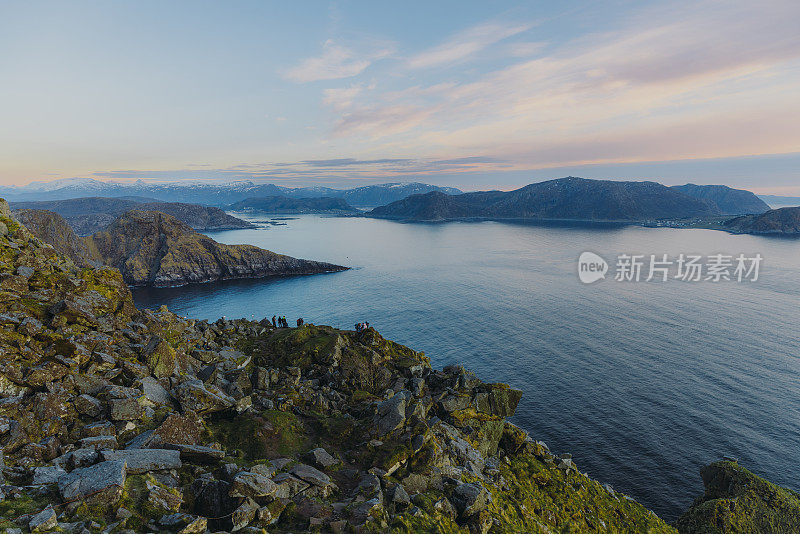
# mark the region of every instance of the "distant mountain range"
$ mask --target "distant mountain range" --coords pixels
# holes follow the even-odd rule
[[[800,206],[800,197],[781,196],[771,195],[758,195],[760,199],[767,203],[771,208],[791,207],[795,207]]]
[[[323,197],[313,198],[291,198],[284,196],[267,197],[249,198],[226,207],[227,210],[235,211],[281,214],[324,213],[329,214],[342,215],[358,213],[359,212],[342,198]]]
[[[104,197],[87,197],[62,200],[45,201],[11,202],[11,209],[48,210],[60,214],[78,235],[85,236],[104,229],[114,222],[120,215],[132,209],[159,211],[171,215],[196,230],[207,231],[248,228],[255,227],[252,224],[227,214],[219,208],[175,202],[162,202],[140,197],[108,198]]]
[[[694,186],[669,187],[653,182],[608,181],[569,177],[532,184],[510,192],[493,191],[446,195],[436,192],[413,196],[372,210],[369,215],[376,217],[408,220],[431,221],[467,218],[510,219],[583,220],[590,221],[635,221],[698,218],[766,211],[769,207],[747,191],[733,190],[723,186]]]
[[[800,207],[782,207],[784,208],[774,209],[762,214],[744,216],[735,218],[724,223],[725,228],[734,233],[760,234],[769,235],[800,236]]]
[[[52,200],[58,200],[83,197],[145,197],[153,200],[199,204],[222,207],[250,198],[282,196],[293,198],[331,197],[344,199],[350,206],[363,207],[375,207],[404,198],[410,195],[438,191],[448,194],[462,193],[458,189],[419,183],[391,183],[372,185],[348,189],[336,189],[325,187],[309,187],[293,188],[277,186],[273,184],[257,184],[251,181],[244,181],[220,184],[182,182],[168,183],[152,183],[139,180],[131,183],[107,182],[91,179],[71,179],[46,183],[36,182],[23,187],[0,187],[0,195],[10,202]]]

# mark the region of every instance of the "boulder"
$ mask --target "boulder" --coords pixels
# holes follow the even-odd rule
[[[166,406],[171,404],[171,397],[168,392],[157,379],[149,376],[148,376],[141,379],[141,387],[145,404],[146,404],[152,407],[159,406]]]
[[[171,512],[175,512],[179,509],[183,499],[181,493],[176,489],[164,488],[148,480],[146,486],[148,490],[147,505],[151,509],[167,513]]]
[[[318,487],[324,487],[330,485],[331,481],[330,477],[315,468],[305,464],[298,464],[291,469],[290,473],[296,477]]]
[[[217,462],[225,457],[225,451],[209,447],[197,445],[177,444],[162,444],[163,448],[179,451],[181,460],[192,463],[209,464]]]
[[[460,517],[465,518],[476,515],[486,508],[491,499],[490,493],[479,483],[462,483],[453,490],[452,500],[457,510]]]
[[[307,453],[304,458],[306,460],[320,468],[326,468],[331,467],[339,463],[339,461],[328,453],[324,448],[319,447],[312,450]]]
[[[102,462],[90,467],[76,469],[60,478],[58,482],[59,491],[64,501],[72,501],[82,499],[89,499],[93,502],[103,503],[107,505],[113,505],[118,501],[122,494],[126,478],[125,460],[113,460]]]
[[[102,459],[106,461],[124,461],[127,465],[127,472],[136,474],[143,473],[150,471],[157,471],[171,469],[179,469],[182,465],[179,451],[163,449],[125,449],[127,450],[107,451],[101,451]]]
[[[214,385],[206,385],[200,380],[193,379],[185,381],[174,390],[174,394],[180,404],[183,411],[191,411],[201,414],[211,413],[225,410],[235,406],[235,400]]]
[[[273,479],[276,484],[276,490],[273,496],[276,499],[290,499],[301,492],[309,488],[309,484],[302,480],[287,473],[281,473]]]
[[[242,471],[235,476],[232,482],[230,493],[231,497],[247,497],[254,498],[267,497],[273,495],[277,488],[276,484],[271,479],[260,474],[248,471]]]
[[[233,526],[232,531],[238,531],[248,526],[256,516],[259,511],[258,505],[250,499],[246,499],[233,513],[231,518]]]
[[[102,403],[96,398],[87,394],[83,394],[75,398],[74,403],[76,409],[79,414],[91,417],[96,417],[100,415],[102,411]]]
[[[390,398],[380,403],[377,408],[376,422],[378,435],[383,436],[404,425],[406,414],[406,406],[407,402],[412,396],[410,392],[403,390],[394,395]]]
[[[60,477],[67,473],[66,471],[60,467],[54,466],[43,466],[34,468],[32,483],[32,485],[47,485],[56,483]]]
[[[144,410],[136,398],[124,398],[122,399],[113,399],[109,401],[109,415],[112,420],[117,421],[131,421],[140,419],[144,415]]]
[[[158,378],[163,378],[168,377],[174,374],[176,369],[176,354],[174,349],[164,340],[157,336],[153,336],[143,350],[144,360],[154,376]]]
[[[52,505],[48,505],[45,509],[33,516],[30,520],[28,524],[31,533],[37,533],[50,531],[56,529],[58,526],[58,521],[56,513]]]
[[[491,414],[502,417],[510,417],[514,415],[517,406],[522,396],[522,391],[517,389],[510,388],[503,385],[499,386],[495,385],[492,389],[489,397],[489,401],[491,408]]]

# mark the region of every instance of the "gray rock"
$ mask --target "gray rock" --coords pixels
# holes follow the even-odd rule
[[[290,469],[291,474],[315,486],[322,487],[330,485],[331,481],[330,477],[315,468],[305,464],[299,464]]]
[[[29,528],[32,533],[44,532],[53,530],[58,527],[58,522],[56,513],[52,506],[53,505],[48,505],[45,509],[33,516],[29,522]]]
[[[125,449],[127,450],[107,451],[102,451],[101,455],[104,461],[123,461],[127,463],[127,472],[137,474],[153,471],[172,469],[179,469],[182,465],[179,451],[175,450],[159,449]]]
[[[86,394],[84,394],[77,397],[74,402],[74,405],[78,413],[91,417],[98,417],[102,411],[102,403],[96,398]]]
[[[390,493],[390,501],[398,508],[404,508],[410,505],[411,501],[409,496],[402,484],[396,484]]]
[[[338,464],[339,460],[330,455],[324,448],[319,447],[310,451],[305,455],[305,459],[310,462],[321,468],[327,468]]]
[[[268,464],[256,464],[250,468],[250,471],[257,473],[270,478],[277,472],[277,468],[275,466]]]
[[[82,438],[79,442],[79,448],[91,448],[96,450],[101,449],[116,449],[118,445],[116,437],[114,436],[101,435],[92,437]]]
[[[160,525],[170,530],[179,532],[177,534],[200,534],[206,531],[207,527],[207,519],[204,517],[200,517],[184,513],[173,514],[162,516],[159,522]]]
[[[232,486],[230,492],[230,496],[235,497],[249,497],[254,498],[267,497],[273,495],[277,488],[276,484],[271,479],[260,474],[248,471],[244,471],[237,474],[232,481]]]
[[[162,444],[163,448],[179,451],[181,460],[194,463],[210,464],[217,462],[225,457],[225,451],[204,446],[183,444]]]
[[[25,278],[30,278],[35,272],[35,271],[32,267],[26,266],[21,266],[17,268],[16,274]]]
[[[169,405],[171,402],[171,397],[168,392],[160,383],[156,378],[148,376],[141,379],[141,386],[144,398],[146,403],[155,406]]]
[[[299,493],[309,488],[309,484],[287,473],[281,473],[273,479],[276,484],[276,490],[273,496],[276,499],[290,499]]]
[[[155,441],[154,430],[148,430],[136,436],[129,441],[125,445],[125,450],[142,449],[147,448]]]
[[[377,420],[377,430],[379,436],[383,436],[402,426],[405,422],[407,401],[411,398],[411,393],[404,389],[378,405]]]
[[[216,412],[228,409],[235,405],[235,400],[218,388],[212,385],[205,385],[202,381],[194,379],[185,381],[175,388],[174,393],[179,402],[184,413],[189,410],[193,411],[199,414],[204,414]]]
[[[259,510],[259,506],[249,499],[244,502],[234,511],[231,519],[233,524],[232,531],[237,531],[242,529],[249,525],[249,524],[255,517]]]
[[[66,471],[60,467],[54,466],[43,466],[34,468],[32,483],[32,485],[44,485],[56,483],[60,477],[67,473]]]
[[[122,494],[126,478],[125,461],[116,460],[114,461],[105,461],[90,467],[76,469],[60,478],[58,482],[59,491],[62,497],[66,501],[76,500],[90,495],[95,496],[111,504],[115,503]]]
[[[110,418],[115,421],[131,421],[140,419],[143,414],[143,408],[135,398],[124,398],[120,399],[113,399],[109,401]]]
[[[93,448],[79,448],[69,453],[68,461],[68,465],[72,468],[86,467],[95,464],[99,459],[99,454],[97,450]]]
[[[491,497],[490,493],[480,484],[476,483],[463,483],[455,488],[452,499],[461,517],[470,517],[484,510],[490,501]]]

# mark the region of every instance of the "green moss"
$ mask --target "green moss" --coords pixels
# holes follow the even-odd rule
[[[641,505],[620,495],[613,495],[605,490],[600,483],[574,471],[567,473],[528,454],[523,454],[512,459],[510,465],[501,464],[501,474],[508,485],[507,489],[491,486],[492,500],[488,509],[492,516],[498,520],[492,531],[496,533],[545,532],[549,529],[555,532],[573,532],[646,533],[650,534],[665,533],[674,534],[675,530]]]
[[[7,499],[0,502],[0,528],[10,528],[16,526],[15,520],[20,516],[27,514],[34,514],[40,511],[44,508],[51,502],[52,498],[47,495],[34,496],[24,493],[16,499]]]
[[[301,423],[293,413],[274,410],[266,410],[257,416],[251,415],[240,415],[231,419],[218,419],[210,421],[207,426],[211,439],[221,442],[227,451],[235,451],[244,463],[251,463],[277,456],[293,456],[305,450],[308,445],[308,437]]]
[[[751,532],[785,534],[800,532],[800,494],[773,484],[755,475],[737,463],[724,461],[714,463],[701,469],[701,473],[706,491],[676,523],[681,534],[721,534],[735,532]]]

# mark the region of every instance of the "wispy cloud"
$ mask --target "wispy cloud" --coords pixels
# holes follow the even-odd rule
[[[500,41],[529,30],[532,26],[528,24],[507,24],[492,22],[473,27],[458,34],[440,45],[420,53],[408,59],[407,64],[411,69],[428,68],[452,64],[466,59],[478,52]]]
[[[286,78],[299,83],[347,78],[355,76],[361,73],[375,61],[390,56],[393,52],[393,46],[384,44],[373,48],[365,52],[358,52],[337,43],[332,40],[327,40],[322,46],[322,55],[305,59],[298,65],[292,68],[285,73]]]
[[[616,30],[588,35],[548,48],[548,55],[519,61],[501,69],[446,83],[434,76],[430,84],[389,91],[374,91],[354,97],[335,122],[335,135],[381,140],[390,146],[414,153],[483,154],[515,159],[521,168],[609,161],[720,157],[794,151],[800,144],[800,130],[790,125],[800,119],[800,103],[795,92],[800,82],[800,35],[794,25],[800,17],[800,4],[792,0],[770,2],[770,10],[743,0],[721,3],[711,0],[694,4],[653,8],[633,15]],[[477,45],[456,45],[472,42],[463,35],[408,62],[420,67],[455,61],[472,53]],[[472,35],[502,35],[484,28]]]

